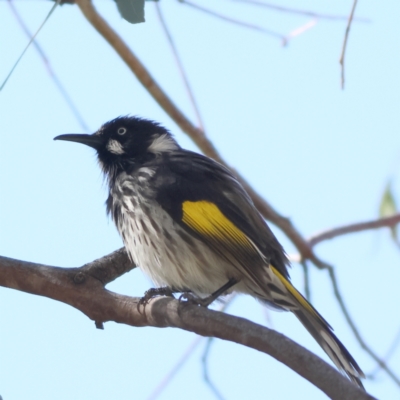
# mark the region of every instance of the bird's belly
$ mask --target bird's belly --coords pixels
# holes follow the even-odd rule
[[[160,206],[142,208],[138,207],[133,211],[122,211],[122,216],[119,220],[118,229],[123,239],[127,251],[133,262],[159,286],[168,286],[177,290],[184,291],[189,290],[198,295],[206,295],[210,294],[218,289],[234,276],[237,270],[229,263],[202,242],[188,233],[176,223],[172,219]]]

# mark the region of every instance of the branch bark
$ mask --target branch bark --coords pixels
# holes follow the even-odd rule
[[[395,226],[400,223],[400,213],[393,215],[388,217],[362,222],[346,225],[330,229],[315,235],[309,238],[308,241],[309,245],[312,247],[323,241],[347,234],[386,227],[391,228]]]
[[[6,287],[50,298],[70,305],[83,313],[96,322],[96,326],[102,326],[103,322],[112,321],[138,327],[149,326],[162,328],[171,327],[183,329],[203,336],[214,337],[244,345],[268,354],[284,364],[316,386],[332,399],[344,400],[373,399],[373,397],[361,390],[332,367],[315,355],[281,334],[244,319],[185,303],[169,298],[155,298],[144,308],[137,308],[139,299],[118,294],[105,289],[104,282],[134,266],[126,262],[121,268],[115,264],[113,269],[115,273],[99,279],[94,271],[101,271],[103,261],[108,265],[111,259],[124,261],[125,255],[121,249],[111,255],[79,268],[62,268],[26,262],[0,256],[0,285]]]

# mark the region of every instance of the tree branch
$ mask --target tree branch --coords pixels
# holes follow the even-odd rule
[[[289,14],[301,15],[317,19],[338,20],[348,20],[349,16],[320,13],[315,12],[306,10],[287,7],[281,6],[276,4],[268,3],[263,2],[255,0],[236,0],[242,2],[249,4],[262,7],[267,8],[272,10]],[[360,18],[352,18],[360,22],[370,22],[370,19]]]
[[[317,244],[323,241],[347,234],[357,232],[385,227],[391,228],[400,223],[400,213],[399,213],[392,216],[369,221],[357,223],[352,224],[334,228],[320,233],[310,237],[308,240],[309,245],[313,247]]]
[[[201,6],[186,0],[178,0],[183,4],[190,6],[197,10],[230,23],[260,32],[279,39],[282,41],[283,45],[285,44],[285,39],[284,35],[274,31],[252,24],[239,20],[235,19]]]
[[[204,124],[201,117],[200,111],[188,78],[171,33],[168,27],[162,11],[159,2],[155,2],[155,6],[160,23],[170,47],[179,71],[187,93],[193,109],[196,115],[198,124],[200,129],[204,132]]]
[[[116,279],[127,272],[137,267],[130,260],[124,247],[98,259],[93,261],[80,268],[77,274],[89,275],[94,278],[98,279],[104,286]],[[73,279],[77,284],[76,280],[86,279],[81,275]]]
[[[183,329],[203,336],[219,338],[241,344],[268,354],[289,367],[320,389],[332,399],[349,400],[374,399],[363,391],[318,357],[286,337],[276,332],[244,319],[211,310],[188,303],[183,303],[171,298],[155,298],[143,309],[137,309],[139,299],[118,294],[105,289],[103,282],[86,272],[95,268],[87,265],[81,268],[61,268],[21,261],[0,256],[0,285],[57,300],[75,307],[98,324],[109,321],[113,321],[133,326],[172,327]],[[110,257],[116,259],[125,257],[121,250]],[[104,261],[100,259],[90,264],[98,266]],[[80,274],[84,275],[84,279],[75,279]]]
[[[379,358],[379,357],[366,342],[362,336],[359,330],[356,326],[345,304],[342,296],[340,292],[334,268],[332,267],[328,269],[328,270],[334,293],[337,300],[344,316],[349,326],[360,345],[378,364],[390,377],[396,384],[396,385],[400,387],[400,379],[383,360]]]
[[[13,1],[8,0],[7,4],[8,4],[12,12],[21,28],[24,32],[29,38],[32,42],[33,47],[35,48],[44,64],[47,71],[62,96],[69,107],[72,113],[75,117],[77,121],[81,126],[84,132],[88,132],[90,131],[85,121],[78,108],[69,94],[67,90],[62,83],[54,71],[49,59],[45,53],[43,49],[39,44],[37,40],[34,39],[34,35],[30,31],[28,27],[25,23],[22,17],[15,6]]]
[[[341,85],[342,89],[344,89],[345,81],[345,57],[348,39],[352,22],[354,17],[355,10],[357,5],[357,0],[354,0],[350,14],[348,18],[348,22],[346,28],[343,43],[342,50],[339,62],[341,66]]]

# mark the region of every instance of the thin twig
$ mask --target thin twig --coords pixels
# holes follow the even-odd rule
[[[400,388],[400,380],[390,368],[386,364],[383,360],[379,358],[371,348],[367,345],[365,341],[362,337],[352,318],[349,313],[345,304],[342,296],[339,289],[334,268],[330,267],[328,270],[335,296],[338,302],[344,316],[349,326],[360,345],[378,364],[392,379]]]
[[[308,242],[311,247],[313,247],[317,244],[323,241],[347,234],[352,233],[368,230],[382,228],[386,227],[391,228],[395,226],[400,223],[400,213],[399,213],[392,216],[369,221],[357,223],[352,224],[334,228],[315,235],[309,238]]]
[[[44,25],[52,14],[56,8],[60,3],[61,0],[57,0],[50,10],[46,17],[34,35],[32,36],[27,45],[17,60],[9,73],[5,79],[0,87],[0,91],[2,90],[13,73],[15,69],[24,55],[27,50],[38,34]],[[9,3],[12,0],[8,0]]]
[[[207,341],[202,358],[203,372],[203,378],[206,383],[209,387],[215,396],[220,400],[224,400],[223,396],[218,389],[211,379],[208,370],[208,359],[212,343],[214,342],[214,338],[210,337]],[[236,293],[232,293],[222,304],[218,307],[218,311],[225,312],[227,308],[231,305],[234,299],[237,295]]]
[[[304,280],[304,293],[306,298],[310,303],[311,301],[311,297],[310,282],[309,269],[306,260],[302,260],[301,264],[303,268]]]
[[[289,14],[293,14],[302,15],[318,19],[337,20],[348,20],[348,16],[340,15],[336,15],[321,13],[299,9],[281,6],[275,4],[267,3],[255,0],[235,0],[253,5],[260,6],[266,8],[268,8],[272,10]],[[354,21],[363,22],[370,22],[370,20],[365,18],[354,18]]]
[[[389,349],[386,354],[383,358],[383,360],[386,364],[389,360],[393,354],[396,348],[400,343],[400,329],[399,329]],[[374,370],[370,373],[365,376],[370,379],[374,379],[376,375],[382,368],[380,364],[378,364]]]
[[[66,89],[61,82],[55,73],[51,65],[49,60],[44,51],[37,41],[33,39],[32,44],[36,50],[39,54],[47,70],[53,81],[57,87],[62,96],[68,105],[72,113],[85,132],[89,132],[89,129],[78,109],[75,105],[72,99],[69,95]],[[8,3],[17,21],[25,33],[30,39],[34,38],[20,15],[18,11],[15,7],[12,0],[8,0]]]
[[[287,35],[286,35],[283,43],[284,45],[286,44],[292,39],[301,35],[307,31],[311,29],[316,25],[318,21],[315,19],[314,19],[299,27],[293,30]]]
[[[184,365],[196,348],[202,341],[204,338],[200,336],[197,336],[184,352],[182,356],[172,368],[164,377],[160,383],[155,388],[148,398],[148,400],[154,400],[160,396],[163,391],[172,380],[173,378],[179,371]],[[227,308],[227,303],[231,303],[236,294],[232,294],[227,301],[222,304],[222,306],[218,307],[217,310],[222,312]]]
[[[160,87],[139,59],[132,52],[121,38],[96,11],[90,0],[75,0],[84,15],[93,26],[114,49],[135,75],[149,93],[161,107],[182,130],[190,137],[203,153],[224,165],[227,165],[217,151],[213,144],[207,137],[203,131],[194,126],[191,122]],[[247,181],[231,168],[252,199],[255,205],[263,216],[281,229],[294,244],[304,259],[308,259],[314,263],[318,268],[325,268],[326,264],[315,255],[307,242],[296,229],[288,218],[283,217],[250,186]]]
[[[274,31],[269,30],[259,26],[238,20],[216,12],[207,8],[198,5],[189,1],[183,0],[178,0],[179,2],[192,7],[207,14],[220,19],[236,25],[240,26],[266,34],[273,37],[279,38],[283,42],[285,42],[285,36],[281,34]]]
[[[197,118],[197,121],[200,129],[204,131],[204,124],[201,117],[199,109],[184,68],[173,39],[171,34],[169,30],[162,12],[161,7],[158,2],[155,2],[156,11],[162,27],[164,31],[166,37],[169,43],[181,76],[191,103]]]
[[[202,358],[203,368],[203,378],[207,385],[210,389],[217,399],[221,400],[225,399],[211,379],[209,374],[208,371],[208,367],[207,363],[212,343],[214,342],[214,338],[210,337],[207,341]]]
[[[400,213],[392,216],[375,220],[343,226],[326,231],[312,237],[308,241],[311,247],[323,241],[346,234],[385,227],[392,227],[399,223],[400,223]],[[393,380],[400,387],[400,380],[386,364],[384,359],[380,359],[366,343],[362,337],[358,329],[352,319],[343,300],[342,296],[339,289],[334,269],[332,266],[328,265],[327,268],[329,272],[331,283],[333,287],[334,293],[344,316],[354,335],[362,348],[376,361],[380,368],[384,370]]]
[[[178,361],[163,379],[152,392],[146,400],[154,400],[158,398],[173,378],[184,365],[197,346],[205,339],[201,336],[197,336],[195,339],[185,351],[182,355]]]
[[[351,25],[353,20],[354,14],[356,8],[357,2],[357,0],[354,0],[352,8],[350,14],[348,18],[348,22],[346,28],[341,54],[339,62],[341,66],[341,85],[342,89],[344,89],[345,79],[345,56],[347,44],[348,39]]]

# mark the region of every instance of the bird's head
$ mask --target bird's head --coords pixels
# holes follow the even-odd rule
[[[101,168],[111,179],[120,171],[141,163],[158,154],[175,150],[179,148],[179,146],[172,136],[169,131],[157,123],[152,121],[136,117],[119,117],[104,124],[94,133],[90,135],[84,134],[66,134],[55,137],[54,140],[61,140],[77,142],[90,146],[96,150]]]

